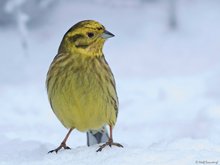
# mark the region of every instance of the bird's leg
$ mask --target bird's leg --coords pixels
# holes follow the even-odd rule
[[[118,143],[114,143],[113,141],[112,134],[112,126],[110,126],[110,136],[108,142],[107,142],[100,146],[100,148],[95,152],[103,151],[101,150],[107,146],[111,146],[110,147],[113,145],[118,147],[122,147],[123,149],[123,146],[122,145]]]
[[[60,146],[55,149],[48,152],[49,153],[56,152],[57,153],[60,149],[64,148],[65,149],[72,149],[66,145],[66,142],[70,134],[73,129],[72,127],[68,132],[64,139],[60,145]]]

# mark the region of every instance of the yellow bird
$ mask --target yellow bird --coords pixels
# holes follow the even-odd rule
[[[120,143],[113,143],[112,130],[116,122],[118,111],[118,99],[116,90],[114,77],[108,64],[103,54],[103,46],[106,40],[114,35],[106,30],[104,26],[97,22],[92,20],[86,20],[78,23],[71,27],[65,34],[58,49],[58,53],[53,60],[48,70],[46,83],[48,96],[52,110],[60,121],[69,131],[58,148],[50,151],[50,153],[55,151],[57,153],[61,148],[70,149],[66,144],[66,142],[72,130],[76,129],[82,132],[90,130],[97,130],[106,125],[110,125],[110,136],[108,142],[100,146],[100,148],[96,151],[100,151],[107,145],[111,146],[114,145],[119,147],[123,147]]]

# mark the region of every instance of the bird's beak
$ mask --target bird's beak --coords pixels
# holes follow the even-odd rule
[[[103,34],[101,36],[102,38],[107,39],[115,36],[115,35],[106,30],[105,30]]]

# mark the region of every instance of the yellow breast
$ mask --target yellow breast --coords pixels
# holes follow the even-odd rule
[[[117,95],[115,89],[114,79],[110,69],[104,59],[104,57],[100,57],[96,59],[90,58],[83,61],[84,67],[78,65],[79,61],[69,61],[70,65],[64,65],[70,67],[63,69],[63,65],[58,66],[60,67],[51,66],[49,72],[48,71],[47,84],[48,94],[51,105],[54,112],[63,125],[68,128],[75,128],[81,131],[86,131],[90,129],[97,129],[105,124],[114,125],[116,121],[118,104]]]

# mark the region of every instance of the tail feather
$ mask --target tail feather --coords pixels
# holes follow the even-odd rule
[[[101,129],[97,130],[89,130],[87,133],[87,145],[89,146],[101,143],[104,143],[108,141],[109,137],[106,126],[103,126]]]

